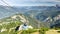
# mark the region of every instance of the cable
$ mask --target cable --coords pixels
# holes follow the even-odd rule
[[[1,0],[2,2],[6,4],[9,9],[9,7],[10,5],[3,0]],[[10,8],[14,10],[12,11],[14,11],[17,13],[19,13],[15,11],[17,10],[16,9],[12,7]],[[10,9],[9,11],[11,11]],[[18,9],[17,11],[19,11]]]
[[[9,8],[10,5],[3,0],[0,0],[5,4],[6,4],[8,8]],[[14,10],[17,14],[18,12],[15,11],[20,11],[15,9],[16,8],[10,7],[12,10],[13,8],[13,12]],[[9,11],[11,11],[10,9]]]
[[[0,0],[8,6],[11,6],[4,1],[4,0]]]

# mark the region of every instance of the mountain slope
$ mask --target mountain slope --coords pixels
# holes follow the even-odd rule
[[[51,7],[42,7],[40,6],[39,8],[41,9],[43,9],[43,10],[41,10],[39,11],[39,10],[31,10],[25,13],[25,15],[29,16],[41,22],[42,21],[42,23],[44,26],[50,27],[52,25],[56,24],[56,23],[60,23],[57,20],[59,20],[60,21],[60,20],[59,20],[60,18],[59,18],[60,16],[59,15],[60,15],[60,8],[58,7],[51,6]],[[43,8],[45,8],[44,10]],[[57,22],[56,22],[57,21]]]
[[[60,15],[60,8],[59,7],[55,7],[55,6],[23,6],[23,7],[10,7],[10,6],[0,6],[0,17],[2,20],[1,22],[7,21],[8,22],[14,21],[15,22],[17,20],[17,21],[20,21],[20,18],[21,16],[19,16],[16,19],[12,19],[15,18],[16,16],[13,16],[14,14],[17,14],[17,13],[20,14],[23,13],[24,17],[23,19],[26,21],[24,18],[26,18],[28,22],[29,21],[29,24],[33,25],[34,27],[38,26],[38,24],[40,24],[40,26],[43,24],[44,26],[50,27],[51,23],[52,25],[55,24],[57,20],[55,19],[58,18],[59,21],[59,18],[58,15]],[[15,10],[15,9],[17,9]],[[3,15],[1,16],[1,15]],[[46,24],[48,24],[46,25]],[[14,9],[14,10],[13,10]],[[12,16],[13,16],[13,17]],[[11,17],[12,17],[12,18]],[[3,19],[2,19],[3,18]],[[22,20],[21,20],[22,21]],[[34,25],[33,25],[34,24]],[[35,26],[34,26],[35,25]],[[49,25],[49,26],[48,26]]]

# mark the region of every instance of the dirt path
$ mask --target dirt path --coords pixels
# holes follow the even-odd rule
[[[39,32],[33,32],[35,33],[31,33],[34,34],[39,34]]]
[[[60,30],[56,30],[52,29],[48,31],[47,30],[46,34],[60,34],[60,33],[56,32]]]

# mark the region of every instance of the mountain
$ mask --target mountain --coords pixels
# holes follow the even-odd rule
[[[46,7],[46,6],[41,7],[40,5],[39,10],[31,10],[25,13],[25,15],[26,15],[38,20],[39,21],[44,23],[41,23],[45,26],[50,27],[50,26],[55,24],[58,23],[59,23],[60,19],[59,16],[60,18],[59,14],[60,16],[60,8],[59,7],[51,6],[47,7],[49,6]],[[41,9],[41,10],[40,11],[40,9]],[[57,21],[57,20],[58,20],[59,21]]]
[[[0,19],[3,18],[8,17],[15,14],[19,13],[23,13],[27,10],[26,9],[25,7],[17,7],[13,6],[15,7],[9,6],[4,6],[0,5]]]
[[[40,26],[50,27],[51,25],[56,24],[56,22],[59,23],[58,21],[60,21],[60,20],[59,20],[60,18],[59,18],[60,16],[59,16],[60,15],[60,8],[58,6],[18,6],[18,7],[17,6],[11,7],[11,6],[0,6],[0,22],[2,23],[3,22],[3,23],[7,23],[5,21],[7,21],[9,23],[9,22],[12,22],[12,21],[15,22],[15,21],[22,22],[20,21],[21,18],[20,18],[20,16],[18,16],[17,15],[15,16],[15,14],[18,14],[19,15],[19,14],[23,14],[24,18],[27,18],[23,20],[24,21],[25,20],[26,21],[26,19],[29,21],[29,24],[31,24],[33,27],[37,28],[39,26],[40,27]],[[14,18],[14,17],[17,17],[17,18]],[[14,18],[14,19],[13,19]],[[58,18],[58,19],[57,18]],[[58,21],[57,20],[58,20]],[[39,25],[38,25],[39,24]]]
[[[51,8],[55,9],[55,7],[51,6],[4,6],[0,5],[0,19],[6,17],[8,17],[15,14],[20,13],[27,13],[34,12],[37,14],[42,12],[43,11],[52,9]],[[36,13],[36,12],[37,12],[38,13]]]
[[[0,20],[0,24],[1,26],[0,27],[3,26],[4,27],[5,24],[7,26],[7,25],[12,27],[7,27],[7,28],[13,28],[13,27],[16,27],[24,23],[26,23],[33,26],[34,28],[39,28],[37,26],[38,25],[38,21],[33,18],[30,17],[28,16],[28,17],[23,14],[16,14],[9,17],[7,17]],[[11,25],[11,24],[13,24]],[[12,25],[14,25],[12,26]],[[10,25],[9,24],[10,24]],[[14,26],[15,25],[15,26]],[[5,28],[6,28],[6,27]]]

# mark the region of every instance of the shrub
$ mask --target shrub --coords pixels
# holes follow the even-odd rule
[[[46,31],[48,31],[48,28],[42,27],[44,28],[40,28],[39,33],[41,34],[45,34]]]
[[[60,33],[60,31],[56,31],[59,33]]]
[[[37,31],[38,30],[32,29],[27,29],[29,30],[24,30],[20,33],[23,34],[30,34]]]

